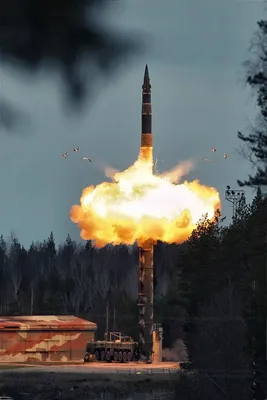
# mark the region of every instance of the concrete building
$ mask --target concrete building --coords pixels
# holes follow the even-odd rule
[[[10,317],[0,317],[0,362],[21,362],[26,363],[53,362],[82,361],[85,353],[86,343],[95,338],[96,324],[74,316],[14,316]]]

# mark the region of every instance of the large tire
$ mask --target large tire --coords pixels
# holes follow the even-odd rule
[[[128,361],[127,357],[127,353],[128,352],[124,351],[122,356],[124,364],[125,363]]]
[[[130,362],[132,361],[132,352],[130,351],[128,351],[127,356],[127,361]]]
[[[123,356],[122,351],[119,351],[118,356],[118,361],[121,362],[122,362],[123,358]]]
[[[95,358],[98,362],[100,359],[100,355],[99,350],[96,350],[95,353]]]
[[[114,352],[113,358],[115,362],[118,362],[118,353],[119,352],[115,351]]]
[[[133,354],[132,360],[135,361],[139,361],[141,357],[140,356],[140,352],[139,351],[135,351]]]
[[[84,362],[89,362],[90,358],[90,354],[88,353],[86,353],[84,357]]]
[[[101,361],[105,361],[105,352],[103,349],[101,352]]]
[[[111,360],[111,354],[109,350],[108,351],[107,349],[105,358],[107,362],[110,362]]]

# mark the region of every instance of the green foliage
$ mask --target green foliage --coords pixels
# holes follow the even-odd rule
[[[219,272],[218,270],[215,276],[214,272],[220,250],[221,234],[222,229],[218,224],[220,217],[218,213],[214,221],[209,221],[206,215],[200,222],[196,230],[194,230],[183,251],[180,256],[180,263],[182,266],[182,276],[181,287],[184,297],[191,300],[187,310],[190,315],[194,315],[197,311],[198,305],[209,301],[212,296],[220,287],[222,282],[219,276]],[[208,290],[207,289],[207,284],[209,285]]]
[[[200,223],[180,252],[179,267],[181,273],[174,276],[172,287],[172,293],[176,293],[187,313],[184,325],[186,334],[185,341],[193,367],[199,370],[221,370],[222,374],[230,375],[237,370],[243,371],[244,375],[249,376],[246,388],[241,388],[237,380],[225,376],[223,380],[215,378],[216,383],[220,383],[228,398],[233,398],[232,394],[238,395],[244,389],[247,394],[251,391],[252,371],[252,360],[257,360],[257,368],[258,374],[261,378],[261,387],[266,385],[266,318],[267,314],[266,303],[267,233],[267,203],[259,188],[255,197],[250,205],[244,205],[238,211],[231,225],[227,227],[220,226],[220,215],[212,222],[204,218]]]
[[[258,30],[253,50],[254,58],[246,63],[248,68],[247,75],[247,82],[257,95],[257,103],[260,114],[258,119],[250,134],[246,135],[238,131],[238,138],[247,145],[249,153],[249,157],[256,168],[256,171],[254,175],[249,175],[249,179],[244,181],[237,181],[242,186],[267,186],[267,134],[266,130],[267,114],[267,49],[266,42],[267,28],[266,30],[267,22],[265,21],[258,21]]]

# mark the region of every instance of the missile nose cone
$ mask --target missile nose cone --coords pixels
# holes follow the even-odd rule
[[[143,88],[144,91],[149,92],[150,92],[151,87],[149,73],[147,64],[146,63],[145,70],[143,84],[142,88]]]
[[[145,69],[144,80],[148,78],[149,80],[149,73],[147,64],[146,63]]]

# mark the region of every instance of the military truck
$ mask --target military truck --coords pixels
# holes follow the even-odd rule
[[[93,340],[87,343],[85,356],[84,357],[84,362],[94,361],[111,362],[113,361],[123,363],[134,361],[138,361],[140,358],[140,350],[139,343],[134,341],[131,337],[123,335],[121,332],[109,332],[109,341],[107,335],[106,336],[105,340],[99,340],[95,341]]]

